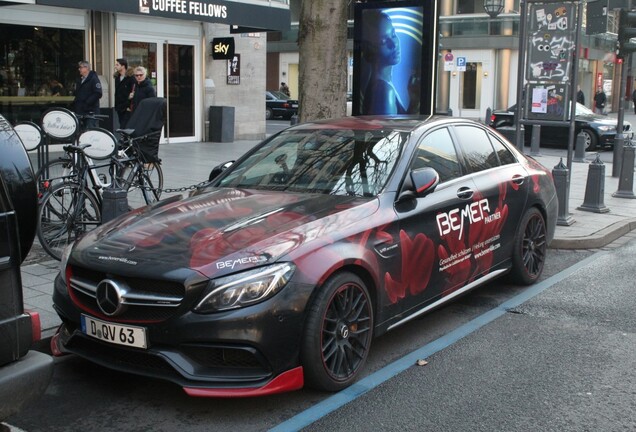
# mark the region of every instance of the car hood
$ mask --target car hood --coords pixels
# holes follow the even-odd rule
[[[617,118],[593,114],[588,115],[577,115],[577,121],[584,121],[595,124],[601,126],[603,125],[608,126],[617,126],[618,122]],[[622,124],[632,126],[628,121],[624,121]]]
[[[229,273],[238,266],[245,267],[273,262],[296,249],[306,247],[307,243],[337,230],[344,230],[347,225],[355,225],[378,209],[377,199],[317,194],[303,194],[235,189],[213,189],[212,191],[181,200],[135,210],[88,233],[78,241],[73,250],[71,260],[92,268],[115,272],[114,266],[125,273],[166,273],[185,268],[193,269],[208,277]]]

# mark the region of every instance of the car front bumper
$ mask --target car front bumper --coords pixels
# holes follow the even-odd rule
[[[83,333],[80,324],[81,314],[90,315],[79,310],[68,295],[62,279],[58,276],[55,282],[54,305],[63,322],[52,342],[53,354],[73,353],[101,365],[115,370],[167,380],[180,385],[189,394],[195,396],[241,397],[262,395],[300,389],[303,385],[302,370],[299,358],[305,307],[311,292],[310,287],[294,285],[285,287],[280,293],[264,302],[250,307],[212,314],[200,314],[188,311],[162,322],[149,324],[133,323],[146,329],[147,348],[135,348],[98,340]]]

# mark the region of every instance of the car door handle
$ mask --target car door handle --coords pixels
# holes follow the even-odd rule
[[[466,200],[466,199],[470,199],[474,196],[474,191],[468,187],[460,187],[462,188],[458,189],[457,194],[458,198]]]
[[[513,174],[512,182],[518,185],[522,185],[525,181],[525,177],[521,175],[517,174],[515,174],[514,176]]]

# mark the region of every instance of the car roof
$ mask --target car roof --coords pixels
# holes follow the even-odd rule
[[[444,116],[410,116],[398,115],[396,116],[353,116],[331,119],[312,121],[293,126],[288,130],[297,130],[342,129],[369,130],[389,129],[407,132],[426,126],[432,126],[436,124],[447,124],[468,123],[480,125],[480,123],[468,119]]]

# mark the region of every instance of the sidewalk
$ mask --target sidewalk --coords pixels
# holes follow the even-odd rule
[[[611,195],[618,190],[618,178],[612,178],[612,163],[605,164],[604,204],[610,211],[606,213],[595,213],[578,209],[584,202],[589,163],[595,159],[597,153],[591,152],[586,155],[586,163],[573,162],[570,186],[569,213],[574,222],[571,226],[557,226],[556,235],[551,247],[566,249],[586,249],[601,248],[633,230],[636,230],[636,199],[616,198]],[[212,167],[224,162],[235,159],[257,143],[257,141],[237,141],[230,143],[173,143],[161,146],[160,153],[164,175],[164,186],[171,189],[184,188],[206,180]],[[43,338],[51,337],[61,322],[52,307],[53,280],[58,272],[58,261],[51,260],[36,243],[22,266],[22,278],[25,308],[39,312],[42,326]],[[544,155],[534,158],[551,170],[559,163],[560,157]],[[636,128],[636,115],[626,115],[625,119]],[[183,191],[182,195],[187,195],[188,191]],[[177,195],[173,193],[164,196]]]

